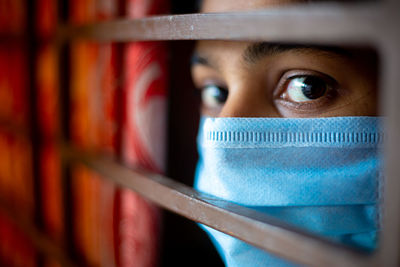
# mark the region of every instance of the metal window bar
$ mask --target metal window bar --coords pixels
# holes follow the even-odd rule
[[[364,5],[318,5],[312,8],[302,6],[277,9],[270,11],[244,12],[227,14],[200,14],[176,16],[165,16],[133,20],[125,20],[94,24],[72,29],[64,28],[64,38],[74,38],[95,39],[101,41],[164,40],[208,39],[243,40],[267,40],[271,41],[346,44],[364,44],[375,45],[382,57],[382,68],[380,88],[384,88],[382,100],[383,114],[388,115],[387,128],[389,132],[388,145],[386,151],[386,179],[384,229],[379,250],[372,255],[361,256],[348,250],[335,247],[307,236],[299,236],[297,232],[282,228],[276,228],[273,222],[262,224],[257,220],[242,216],[243,209],[233,206],[226,211],[227,203],[211,201],[180,185],[174,184],[169,180],[153,177],[165,195],[174,195],[177,199],[161,203],[152,197],[152,193],[146,190],[146,179],[136,185],[133,173],[129,179],[123,179],[124,175],[122,169],[104,173],[103,164],[96,164],[96,158],[86,159],[87,164],[110,177],[114,176],[117,181],[171,210],[230,234],[263,248],[295,261],[313,266],[377,266],[396,266],[398,262],[398,250],[399,223],[398,208],[400,202],[397,195],[398,182],[395,175],[400,172],[396,166],[396,154],[399,150],[394,141],[399,134],[399,127],[396,123],[396,116],[398,109],[396,102],[396,72],[399,68],[399,56],[397,50],[399,46],[399,39],[396,29],[399,19],[396,13],[398,6],[395,2]],[[171,186],[167,189],[161,186],[165,183]],[[188,205],[191,209],[185,210],[183,205]],[[202,214],[193,214],[193,209]],[[115,177],[120,170],[121,177]],[[144,175],[135,174],[137,178]],[[221,27],[214,27],[217,23]],[[284,250],[289,246],[293,248]],[[218,218],[224,218],[221,222]]]
[[[82,163],[106,178],[125,188],[132,189],[157,205],[190,219],[209,226],[226,233],[285,258],[311,266],[375,266],[375,258],[354,249],[342,247],[328,240],[295,227],[287,225],[271,217],[200,192],[161,175],[150,173],[140,169],[132,169],[122,166],[111,159],[87,152],[76,150],[67,145],[62,151],[67,161],[78,163]]]
[[[397,163],[400,151],[399,139],[400,135],[400,124],[396,116],[400,114],[398,82],[398,70],[400,70],[400,35],[396,27],[400,22],[400,4],[394,0],[365,5],[318,5],[314,7],[304,6],[274,9],[273,11],[261,11],[218,14],[198,14],[174,16],[164,16],[132,20],[122,20],[99,23],[73,28],[65,26],[59,30],[58,40],[61,44],[75,38],[94,39],[101,41],[216,39],[235,40],[263,40],[287,42],[325,43],[334,44],[366,44],[375,46],[380,54],[381,58],[380,88],[383,88],[380,100],[383,114],[387,116],[386,125],[388,136],[385,149],[385,181],[384,226],[378,250],[370,255],[364,254],[332,243],[294,228],[282,224],[272,219],[241,207],[201,194],[190,188],[164,177],[138,170],[130,170],[108,159],[86,152],[77,151],[68,145],[63,146],[65,160],[83,163],[104,175],[108,179],[133,190],[163,207],[196,221],[203,223],[296,262],[316,266],[398,266],[400,247],[400,197],[398,191],[400,184],[398,177],[400,167]]]
[[[393,16],[387,16],[388,10],[380,5],[372,4],[360,6],[352,4],[353,5],[336,5],[294,6],[269,10],[242,12],[180,15],[150,17],[136,20],[116,20],[107,22],[95,23],[77,27],[62,27],[59,38],[63,40],[76,38],[83,39],[93,39],[99,41],[134,41],[157,40],[197,40],[201,39],[273,41],[288,42],[305,42],[339,44],[378,44],[382,39],[383,35],[386,36],[391,26],[395,25],[387,20]]]

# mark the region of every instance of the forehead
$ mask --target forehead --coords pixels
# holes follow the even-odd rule
[[[202,2],[201,11],[206,13],[209,12],[219,12],[236,11],[251,10],[271,7],[289,4],[305,2],[307,0],[203,0]]]

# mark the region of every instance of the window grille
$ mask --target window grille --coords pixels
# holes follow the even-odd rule
[[[75,26],[66,23],[58,27],[54,41],[63,66],[65,48],[72,40],[93,40],[101,42],[117,42],[159,40],[239,40],[288,42],[322,44],[368,45],[374,47],[379,53],[381,62],[379,88],[383,88],[380,93],[381,111],[386,117],[385,125],[388,133],[385,146],[385,170],[384,211],[383,228],[378,249],[370,254],[341,246],[329,241],[250,210],[197,192],[189,187],[164,176],[139,169],[127,168],[114,160],[90,151],[83,151],[71,145],[63,136],[59,141],[64,165],[73,162],[83,164],[99,173],[105,178],[125,188],[131,189],[157,205],[163,208],[231,235],[289,260],[311,266],[398,266],[400,247],[400,182],[399,178],[400,168],[398,162],[400,147],[400,124],[398,118],[400,112],[398,82],[398,73],[400,66],[399,2],[394,0],[350,4],[346,3],[337,4],[323,3],[308,6],[302,5],[265,10],[229,13],[175,15],[157,16],[138,19],[121,19]],[[1,205],[1,209],[7,213],[27,235],[39,250],[54,257],[64,266],[77,266],[61,248],[55,247],[47,237],[36,229],[34,225],[17,216],[5,205]],[[2,120],[1,127],[17,135],[31,135],[35,141],[35,131],[18,128],[10,122]],[[3,36],[0,41],[10,41],[9,36]],[[29,41],[34,37],[27,35]]]

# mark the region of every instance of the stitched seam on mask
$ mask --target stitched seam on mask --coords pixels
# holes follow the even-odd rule
[[[237,131],[207,131],[203,140],[207,143],[210,143],[223,145],[227,144],[250,145],[308,145],[312,144],[317,145],[337,145],[341,146],[354,145],[370,146],[371,145],[382,145],[385,138],[383,132],[374,133],[362,132],[281,132],[238,131]]]

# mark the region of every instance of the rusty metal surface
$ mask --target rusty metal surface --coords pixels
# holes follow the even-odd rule
[[[79,27],[61,27],[60,38],[69,39],[92,39],[100,41],[163,40],[223,39],[232,40],[258,40],[288,42],[305,42],[339,44],[373,44],[378,38],[387,20],[384,10],[381,6],[374,3],[363,6],[357,5],[329,4],[306,6],[302,5],[298,6],[257,11],[228,13],[196,14],[152,17],[135,20],[119,20],[92,24]]]
[[[198,192],[191,188],[160,175],[137,169],[129,169],[109,158],[100,156],[95,153],[89,153],[77,150],[64,144],[62,152],[66,161],[84,164],[104,177],[125,188],[129,188],[158,205],[164,208],[193,220],[207,225],[285,258],[311,266],[373,266],[374,257],[361,252],[340,246],[300,229],[283,223],[271,217],[214,197]]]
[[[120,185],[136,191],[160,206],[191,219],[208,225],[286,258],[312,266],[399,266],[400,238],[400,167],[398,163],[400,147],[400,124],[399,120],[400,108],[399,72],[400,68],[400,34],[397,28],[400,23],[400,0],[386,0],[379,3],[368,4],[364,6],[342,5],[320,5],[310,8],[298,7],[277,9],[273,11],[246,12],[227,14],[199,14],[155,17],[136,20],[127,20],[113,21],[78,27],[65,27],[60,29],[58,37],[66,43],[74,38],[105,41],[214,39],[239,40],[259,40],[291,42],[304,42],[338,44],[366,44],[375,45],[380,52],[382,65],[381,86],[384,92],[381,98],[382,113],[388,117],[386,125],[389,133],[385,151],[385,202],[383,222],[384,228],[378,251],[372,255],[366,255],[334,244],[272,219],[236,205],[201,194],[190,188],[165,177],[136,170],[130,170],[111,160],[92,154],[87,154],[64,146],[64,154],[66,159],[83,163]],[[58,250],[52,251],[51,244],[30,225],[24,226],[23,221],[20,227],[24,228],[36,246],[57,256],[67,266],[75,266]],[[10,131],[25,132],[11,127]]]

